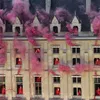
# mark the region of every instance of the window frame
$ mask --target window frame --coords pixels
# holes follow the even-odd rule
[[[54,96],[59,96],[61,95],[61,87],[59,86],[55,86],[54,88],[54,94],[53,92]],[[55,91],[58,87],[60,90],[60,94],[58,95],[55,93],[57,91]]]
[[[19,86],[22,86],[23,91],[24,89],[23,88],[23,76],[16,76],[16,91],[16,95],[23,95],[24,93],[24,90],[23,92],[22,94],[19,94],[18,91],[18,87],[17,87],[20,83],[21,85]],[[17,78],[22,78],[21,80],[22,80],[21,82],[17,82]]]
[[[82,77],[78,75],[79,76],[72,76],[72,80],[73,84],[81,84],[82,82]],[[79,83],[78,81],[79,77],[81,79]],[[76,81],[76,82],[73,81],[74,77]]]
[[[77,87],[73,87],[73,97],[82,97],[82,88],[77,86]],[[79,89],[81,89],[81,95],[77,95]],[[76,88],[76,95],[74,95],[74,89]]]
[[[53,54],[59,54],[59,47],[53,47]]]
[[[72,58],[72,65],[75,66],[76,64],[80,64],[81,63],[81,59],[78,57],[79,58]],[[73,60],[75,59],[75,61]],[[79,59],[79,63],[78,61]]]
[[[72,46],[72,54],[80,54],[81,53],[81,49],[80,46]],[[73,49],[76,49],[73,51]],[[78,50],[78,49],[80,49]],[[79,51],[79,52],[78,51]]]
[[[35,96],[41,96],[42,95],[42,77],[41,76],[34,76],[34,86],[35,88],[34,89]],[[35,82],[35,79],[36,77],[41,77],[41,82]],[[36,85],[38,86],[38,90],[36,89]],[[37,91],[39,91],[37,92]],[[41,88],[40,88],[41,87]],[[40,89],[40,90],[39,90]]]
[[[99,85],[99,89],[100,87],[100,77],[97,76],[97,78],[95,75],[94,80],[94,94],[96,97],[100,97],[100,95],[96,95],[96,91],[97,91],[95,86],[98,85]],[[97,82],[95,82],[96,79]],[[99,83],[98,81],[99,78]]]
[[[53,76],[53,82],[55,84],[60,84],[61,81],[61,77],[59,76]],[[60,78],[58,79],[54,79],[55,78]],[[55,82],[55,80],[56,80],[56,81]]]
[[[5,76],[1,76],[0,74],[0,78],[4,78],[4,81],[0,82],[1,85],[5,87],[6,90],[6,77]],[[2,89],[0,95],[6,95],[6,91],[5,89],[5,94],[2,94]]]

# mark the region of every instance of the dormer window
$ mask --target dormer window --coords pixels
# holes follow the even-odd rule
[[[73,29],[73,33],[78,33],[78,26],[74,26]]]
[[[16,27],[15,29],[15,33],[16,31],[19,35],[20,33],[20,27]]]
[[[58,27],[56,26],[53,27],[53,32],[58,33]]]
[[[20,58],[16,58],[16,65],[22,65],[22,59]]]

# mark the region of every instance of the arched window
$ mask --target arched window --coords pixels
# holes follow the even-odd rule
[[[16,65],[22,65],[22,59],[20,58],[16,58]]]
[[[73,33],[78,33],[78,26],[74,26],[73,29]]]
[[[6,32],[12,32],[12,24],[8,21],[6,21]]]
[[[58,33],[58,27],[56,26],[53,27],[53,32]]]
[[[0,33],[3,33],[3,29],[4,28],[0,27]]]
[[[15,33],[16,31],[19,35],[20,33],[20,27],[16,26],[18,27],[15,27]]]

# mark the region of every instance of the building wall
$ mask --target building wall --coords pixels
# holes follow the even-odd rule
[[[40,75],[42,78],[42,96],[39,96],[45,98],[45,100],[47,100],[54,97],[53,90],[54,92],[53,87],[56,86],[60,86],[61,88],[61,95],[57,97],[65,99],[69,99],[73,98],[73,91],[72,87],[74,86],[78,86],[81,84],[73,84],[72,81],[72,74],[70,74],[62,73],[58,72],[56,68],[53,68],[53,57],[59,57],[61,62],[64,62],[72,67],[72,57],[78,57],[82,58],[82,63],[88,63],[92,65],[94,65],[93,62],[93,57],[99,57],[99,54],[94,54],[93,51],[94,44],[95,40],[85,40],[87,39],[82,40],[76,39],[78,40],[72,40],[77,43],[81,50],[80,54],[72,54],[72,47],[68,46],[65,41],[65,39],[57,39],[52,42],[51,43],[44,39],[37,39],[38,43],[40,43],[41,47],[41,48],[43,51],[43,57],[42,57],[44,64],[44,70]],[[23,59],[22,69],[21,70],[20,75],[17,75],[18,68],[15,68],[15,59],[13,47],[13,41],[9,39],[6,40],[6,37],[5,40],[6,41],[8,45],[7,52],[7,61],[4,67],[1,67],[0,72],[1,77],[3,74],[6,78],[6,95],[9,99],[10,100],[13,98],[11,97],[16,97],[16,76],[22,76],[23,78],[23,88],[24,94],[22,95],[28,99],[26,100],[30,100],[30,97],[37,97],[35,96],[34,83],[34,78],[36,75],[36,73],[30,73],[30,69],[29,68],[31,67],[29,59],[30,53],[34,47],[25,39],[24,41],[27,48],[26,55],[25,59]],[[81,98],[86,100],[93,99],[94,97],[94,71],[89,72],[85,71],[85,72],[81,74],[82,81],[81,85],[82,89],[82,94]],[[53,69],[58,73],[61,78],[61,80],[60,84],[53,84],[53,75],[48,72],[48,69]],[[60,52],[57,54],[56,55],[52,53],[52,49],[54,45],[59,45]],[[100,75],[99,68],[97,68],[97,74]],[[12,89],[15,91],[10,90],[8,89]],[[85,62],[84,60],[85,58]],[[98,75],[97,77],[99,77]],[[99,42],[100,44],[100,41]]]

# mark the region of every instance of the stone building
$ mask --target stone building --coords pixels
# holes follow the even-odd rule
[[[39,44],[39,46],[34,46],[29,43],[23,31],[23,25],[19,19],[20,18],[16,18],[15,24],[11,25],[8,21],[5,25],[1,18],[0,21],[4,24],[0,25],[0,29],[4,35],[3,39],[7,45],[7,49],[6,54],[7,60],[5,64],[1,65],[0,66],[0,100],[84,100],[82,99],[87,100],[100,99],[99,89],[100,87],[100,67],[99,69],[100,63],[100,40],[98,40],[98,44],[96,47],[95,42],[98,36],[94,36],[93,32],[92,25],[90,25],[90,31],[85,32],[81,31],[82,26],[77,17],[75,15],[72,21],[71,26],[72,28],[76,27],[78,31],[77,35],[73,33],[72,36],[72,41],[78,45],[73,46],[69,46],[66,42],[64,35],[67,32],[62,32],[61,29],[61,25],[55,15],[50,24],[50,30],[54,32],[55,32],[55,40],[51,42],[48,42],[46,38],[41,37],[37,37],[35,38],[36,40]],[[63,63],[68,65],[73,69],[74,69],[76,64],[78,63],[83,64],[88,64],[89,66],[93,66],[96,70],[90,71],[85,70],[82,74],[68,73],[70,74],[68,74],[60,72],[57,70],[58,66],[59,65],[55,64],[55,59],[58,59],[60,63]],[[38,74],[34,72],[35,73],[31,73],[31,66],[30,59],[29,59],[31,55],[30,54],[31,51],[35,52],[37,49],[40,51],[36,53],[42,53],[40,58],[44,65],[42,73]],[[25,58],[23,59],[20,54],[20,53],[13,48],[14,32],[19,32],[18,39],[24,43],[26,47]],[[35,27],[39,25],[40,25],[38,18],[36,16],[33,21],[33,26]],[[56,74],[55,75],[49,72],[49,70],[53,70]],[[21,64],[21,70],[19,75],[18,71]],[[49,8],[47,8],[47,13],[49,10]],[[88,2],[91,0],[85,0]],[[45,7],[47,7],[51,7],[49,5]],[[16,56],[15,54],[16,51]]]

